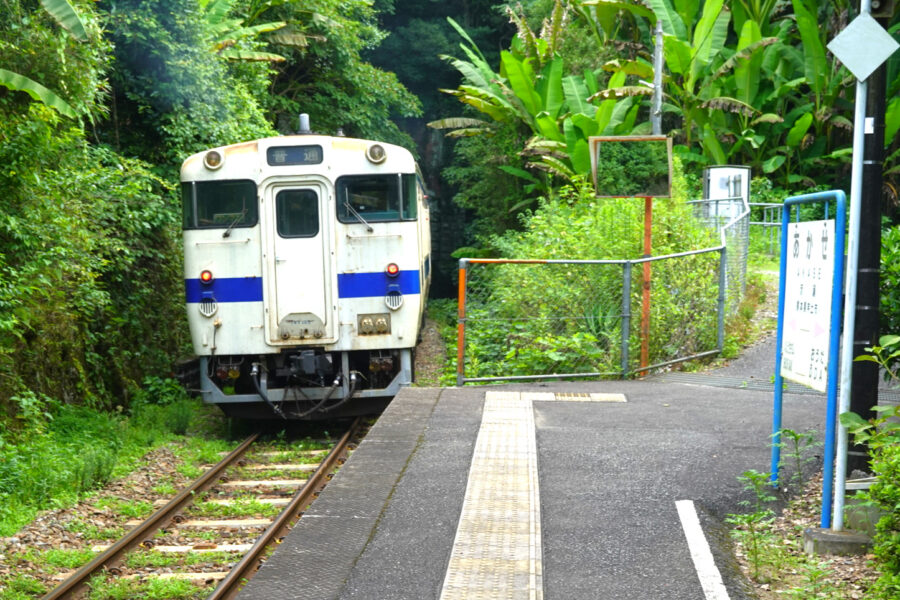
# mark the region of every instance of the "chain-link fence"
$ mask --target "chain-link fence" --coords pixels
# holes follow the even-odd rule
[[[706,199],[688,202],[694,207],[695,218],[720,232],[722,245],[726,247],[727,261],[726,281],[728,314],[734,314],[746,292],[746,277],[750,238],[750,208],[746,200],[740,197],[723,199]]]
[[[535,260],[461,259],[457,375],[458,386],[470,382],[578,377],[618,377],[720,352],[723,344],[725,304],[725,247],[633,260]]]

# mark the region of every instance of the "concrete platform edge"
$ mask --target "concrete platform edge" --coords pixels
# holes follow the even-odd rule
[[[437,388],[404,388],[389,406],[345,464],[293,529],[238,595],[241,600],[259,600],[339,597],[357,561],[376,532],[382,515],[409,462],[421,443],[430,417],[443,390]]]

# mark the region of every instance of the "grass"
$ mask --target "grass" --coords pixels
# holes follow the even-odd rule
[[[234,499],[233,504],[222,504],[206,501],[196,502],[191,509],[191,514],[198,517],[213,518],[250,517],[273,517],[281,511],[281,507],[260,502],[253,497],[240,497]]]
[[[131,600],[138,598],[145,600],[189,600],[205,598],[209,595],[214,586],[199,586],[190,581],[171,579],[157,579],[145,581],[116,579],[108,582],[101,575],[91,580],[89,585],[91,589],[87,600]]]
[[[226,552],[222,551],[206,552],[166,553],[149,551],[136,551],[128,554],[125,563],[127,567],[131,569],[175,567],[188,567],[207,564],[223,564],[237,562],[242,556],[240,552]]]
[[[47,587],[39,581],[27,575],[16,575],[4,580],[0,579],[0,600],[29,600],[37,596],[45,594],[49,591]]]
[[[153,504],[145,501],[135,501],[125,500],[118,498],[101,498],[94,503],[94,506],[99,509],[110,509],[122,516],[131,519],[146,519],[153,511]]]
[[[832,567],[834,561],[820,556],[806,554],[802,546],[803,526],[795,526],[784,535],[777,526],[775,518],[762,523],[755,523],[753,534],[746,523],[732,530],[738,556],[745,556],[749,565],[747,576],[756,586],[760,599],[781,598],[801,600],[814,599],[837,600],[860,597],[859,591],[853,589],[852,584],[834,575]],[[808,497],[801,496],[792,501],[786,510],[794,513],[805,512],[814,513],[818,499],[811,503]]]
[[[106,483],[133,471],[146,453],[163,445],[184,440],[182,458],[190,465],[194,464],[193,456],[214,454],[229,443],[222,441],[215,447],[195,437],[186,438],[173,432],[167,424],[166,406],[137,407],[132,414],[104,412],[43,400],[41,417],[33,419],[13,434],[6,430],[0,436],[0,536],[10,536],[32,520],[40,510],[67,507],[89,496]],[[206,427],[209,408],[198,402],[191,401],[193,421]],[[178,411],[184,411],[184,402],[180,402]],[[176,425],[180,428],[183,424],[179,419]]]
[[[125,527],[104,528],[81,520],[70,520],[64,526],[67,531],[81,535],[85,540],[100,541],[104,541],[115,540],[125,534]]]

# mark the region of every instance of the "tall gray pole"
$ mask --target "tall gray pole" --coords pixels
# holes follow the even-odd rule
[[[853,342],[853,334],[855,327],[861,208],[866,109],[868,89],[867,81],[858,79],[856,86],[850,204],[845,293],[840,364],[840,393],[838,414],[842,414],[850,409],[850,395],[852,382]],[[839,423],[837,441],[834,494],[832,530],[842,531],[844,517],[843,513],[847,466],[848,432],[846,427]],[[860,13],[870,13],[871,0],[860,0]]]
[[[663,31],[661,21],[657,20],[655,36],[655,43],[653,59],[654,76],[651,115],[652,135],[662,135],[662,127],[661,123],[662,115],[662,92],[663,70]]]

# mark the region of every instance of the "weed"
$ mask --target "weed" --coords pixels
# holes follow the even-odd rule
[[[787,482],[783,482],[784,491],[793,490],[799,490],[808,475],[808,467],[817,460],[810,450],[820,445],[816,438],[816,430],[808,430],[802,433],[786,428],[779,430],[778,436],[780,440],[777,444],[781,451],[781,461],[779,465],[779,469],[789,466],[794,468]]]
[[[47,593],[48,589],[39,581],[31,577],[24,575],[17,575],[5,581],[0,580],[0,600],[24,600],[32,598],[38,595]]]
[[[737,478],[744,483],[744,489],[753,493],[753,499],[740,501],[741,505],[750,510],[744,514],[731,514],[725,520],[737,528],[732,531],[733,535],[739,539],[746,549],[747,557],[752,569],[751,577],[758,581],[763,577],[762,568],[767,547],[771,545],[764,526],[770,523],[774,518],[774,512],[768,505],[776,499],[771,493],[768,474],[749,469]]]
[[[105,498],[98,501],[94,504],[97,508],[110,508],[122,516],[134,519],[144,519],[152,513],[153,509],[152,503],[143,501],[132,501],[115,498]]]
[[[93,524],[89,524],[79,520],[71,520],[65,524],[65,529],[73,533],[81,533],[82,537],[88,540],[114,540],[124,535],[125,531],[123,527],[107,528],[102,528]]]
[[[152,488],[153,493],[163,496],[174,496],[178,491],[174,484],[170,481],[166,481],[156,485],[156,486]]]
[[[213,502],[196,502],[192,508],[192,513],[202,517],[211,517],[222,518],[243,516],[250,515],[270,517],[276,515],[281,511],[280,507],[260,502],[255,497],[250,496],[246,497],[235,498],[233,503],[229,504],[221,504]]]
[[[109,449],[101,447],[92,447],[84,450],[79,459],[79,463],[75,467],[74,476],[76,489],[80,492],[86,492],[103,486],[111,480],[114,467],[117,459],[115,454]]]
[[[309,437],[307,437],[302,440],[293,443],[293,449],[302,451],[307,450],[315,450],[328,449],[332,446],[332,442],[321,440],[315,440]]]
[[[57,569],[63,569],[70,570],[78,568],[92,559],[97,554],[89,549],[52,549],[43,551],[31,548],[20,554],[12,556],[15,559],[22,560],[32,564],[37,568],[44,571],[53,572]]]

